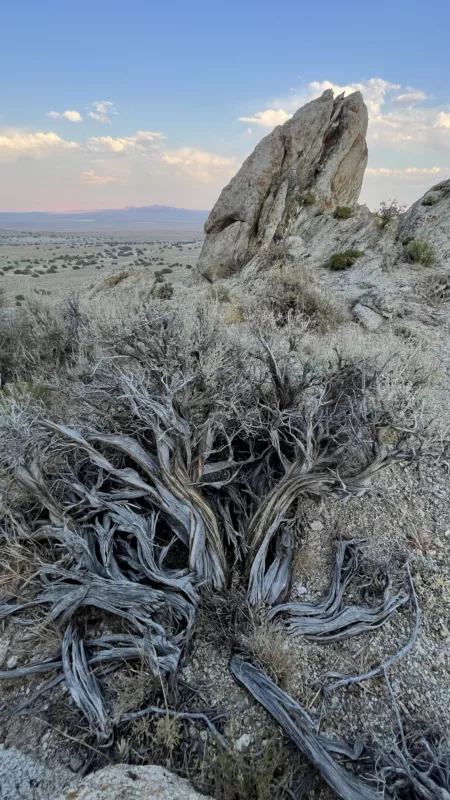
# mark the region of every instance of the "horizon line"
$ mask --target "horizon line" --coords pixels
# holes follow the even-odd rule
[[[97,212],[114,211],[139,210],[145,208],[163,208],[181,211],[197,212],[202,213],[209,213],[210,209],[191,208],[174,206],[164,204],[153,203],[153,204],[137,206],[131,205],[116,207],[106,207],[62,210],[12,210],[4,210],[0,209],[0,214],[50,214],[61,215],[99,213]]]

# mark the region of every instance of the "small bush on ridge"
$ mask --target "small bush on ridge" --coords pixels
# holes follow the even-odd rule
[[[353,211],[351,207],[339,206],[335,209],[334,213],[334,217],[337,219],[348,219],[353,216]]]
[[[434,264],[436,252],[433,246],[423,239],[412,240],[407,246],[407,250],[413,261],[426,267],[430,267]]]
[[[428,195],[428,196],[424,198],[421,204],[423,206],[433,206],[437,204],[439,199],[432,195]]]
[[[340,253],[336,253],[331,256],[329,264],[329,268],[334,271],[339,271],[348,269],[353,266],[356,260],[364,255],[364,251],[353,249],[348,250]]]

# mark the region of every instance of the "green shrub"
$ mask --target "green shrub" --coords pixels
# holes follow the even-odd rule
[[[317,201],[315,196],[313,192],[308,192],[304,199],[304,205],[310,206],[311,205],[315,205]]]
[[[418,240],[413,240],[408,244],[407,249],[408,253],[414,262],[422,265],[426,267],[431,267],[435,260],[435,249],[426,240],[416,239]]]
[[[340,309],[324,294],[314,285],[303,267],[296,266],[287,269],[279,268],[273,271],[265,287],[265,296],[262,301],[276,316],[277,322],[280,327],[288,321],[290,315],[302,314],[308,318],[313,328],[324,331],[337,326],[343,319]]]
[[[351,207],[337,206],[334,212],[334,217],[338,219],[348,219],[353,215],[353,211]]]
[[[333,254],[330,259],[329,266],[330,269],[335,271],[346,270],[353,266],[356,260],[364,255],[364,251],[353,249]]]
[[[433,206],[437,204],[439,199],[432,195],[428,195],[428,196],[424,198],[421,204],[423,206]]]
[[[166,283],[162,280],[160,281],[156,281],[152,292],[153,296],[158,299],[163,300],[169,300],[173,297],[174,289],[172,283]]]

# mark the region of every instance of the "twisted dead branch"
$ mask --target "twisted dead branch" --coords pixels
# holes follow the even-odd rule
[[[303,635],[307,640],[325,643],[343,640],[369,630],[373,630],[384,624],[396,610],[407,603],[409,598],[404,594],[393,594],[389,579],[381,600],[372,607],[356,605],[348,606],[344,604],[344,594],[347,587],[357,572],[360,553],[360,540],[339,542],[334,566],[331,587],[325,598],[314,603],[303,603],[297,602],[278,605],[269,610],[267,618],[272,619],[281,614],[287,614],[286,625],[288,633],[296,636]]]
[[[330,693],[340,687],[354,685],[382,674],[386,674],[387,670],[395,663],[402,658],[411,650],[415,643],[419,632],[420,620],[420,609],[409,565],[407,565],[408,576],[410,585],[415,614],[415,621],[408,642],[385,661],[366,673],[354,676],[343,675],[342,673],[334,671],[328,671],[324,677],[324,680],[331,678],[337,678],[340,679],[330,684],[324,684],[323,689],[325,693]]]
[[[337,763],[329,752],[348,753],[348,747],[339,743],[333,743],[317,734],[308,715],[296,701],[282,690],[259,668],[250,663],[240,654],[235,654],[230,661],[231,673],[237,682],[244,686],[251,695],[259,702],[281,727],[286,736],[292,741],[318,770],[324,779],[342,800],[375,800],[379,796],[378,792],[362,781],[357,779]]]

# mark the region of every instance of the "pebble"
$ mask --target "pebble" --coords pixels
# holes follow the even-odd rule
[[[246,733],[240,736],[234,743],[235,749],[239,752],[241,752],[249,747],[251,743],[251,738],[250,734]]]
[[[297,585],[295,589],[296,595],[299,596],[306,595],[308,590],[307,589],[305,586],[301,585]]]
[[[310,525],[311,530],[318,532],[323,531],[324,527],[323,523],[319,520],[314,520]]]
[[[79,757],[73,757],[70,759],[69,766],[70,770],[75,773],[80,771],[79,770],[83,767],[84,761]]]
[[[450,637],[450,633],[449,629],[445,626],[444,626],[439,630],[439,634],[441,638],[445,639],[449,637]]]
[[[10,669],[14,669],[18,664],[18,659],[16,656],[13,656],[9,657],[6,663],[7,663],[7,668]]]

